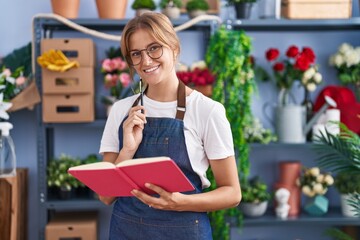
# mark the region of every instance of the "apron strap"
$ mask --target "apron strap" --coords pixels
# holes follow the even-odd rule
[[[183,120],[186,110],[186,97],[185,84],[181,81],[179,81],[179,83],[177,95],[177,106],[176,119]],[[133,107],[138,105],[141,98],[141,96],[139,96],[134,102],[132,106]],[[144,95],[146,93],[147,89],[147,87],[144,91]]]

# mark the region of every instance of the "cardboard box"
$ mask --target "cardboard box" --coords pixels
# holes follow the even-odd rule
[[[282,17],[293,19],[333,19],[350,18],[352,14],[352,0],[282,0],[281,13]]]
[[[90,67],[82,67],[75,69],[71,69],[65,72],[56,72],[45,69],[43,69],[42,74],[42,92],[45,94],[53,93],[52,94],[62,93],[60,94],[81,93],[94,94],[94,68]]]
[[[45,52],[51,49],[60,50],[67,56],[69,60],[74,60],[78,61],[81,67],[93,67],[96,65],[95,60],[95,47],[94,43],[91,39],[83,38],[77,38],[79,39],[73,38],[66,39],[60,38],[55,38],[51,39],[41,39],[41,53]]]
[[[43,97],[43,122],[62,123],[88,122],[92,122],[95,118],[94,114],[95,110],[94,101],[94,94],[48,94],[50,95],[45,94]]]
[[[46,227],[46,240],[59,240],[66,239],[89,240],[97,240],[97,217],[96,213],[90,212],[80,212],[76,213],[72,212],[65,212],[61,213],[56,213],[53,219],[52,218]]]

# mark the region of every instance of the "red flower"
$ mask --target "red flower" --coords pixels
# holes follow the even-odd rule
[[[310,63],[314,63],[315,61],[315,55],[312,49],[308,47],[304,47],[302,51],[302,54],[304,54]]]
[[[308,55],[302,54],[300,54],[298,58],[297,57],[296,61],[294,65],[294,68],[298,69],[302,71],[306,71],[310,66],[312,62],[311,62],[307,56]]]
[[[299,54],[299,50],[297,46],[293,45],[289,47],[286,53],[286,56],[290,58],[294,58]]]
[[[206,68],[204,69],[195,68],[193,71],[187,71],[189,72],[182,71],[176,73],[178,78],[182,81],[183,81],[185,85],[205,85],[212,84],[215,80],[215,76],[211,73],[209,69]]]
[[[279,50],[275,48],[270,48],[266,53],[266,58],[268,61],[272,61],[277,59],[279,55]]]
[[[283,63],[279,62],[275,64],[274,63],[273,69],[274,71],[279,72],[283,71],[285,67]]]

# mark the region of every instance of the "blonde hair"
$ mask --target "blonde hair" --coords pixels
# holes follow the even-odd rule
[[[147,12],[143,14],[130,20],[126,25],[122,33],[121,42],[121,51],[127,62],[130,67],[128,59],[130,49],[129,48],[129,44],[131,35],[140,29],[146,30],[149,34],[161,44],[168,47],[173,51],[174,55],[174,59],[179,55],[180,51],[180,42],[171,22],[168,17],[163,14],[155,12]],[[134,69],[130,66],[131,77],[134,75]]]

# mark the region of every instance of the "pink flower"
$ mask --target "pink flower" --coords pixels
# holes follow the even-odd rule
[[[15,81],[17,86],[19,86],[25,83],[26,82],[26,78],[22,76],[19,77],[15,79],[17,80]]]
[[[6,78],[11,76],[11,72],[10,69],[7,68],[3,70],[2,75],[3,73]]]
[[[110,59],[105,59],[102,63],[102,69],[107,72],[112,72],[115,68],[114,69],[114,64],[112,60]]]
[[[129,74],[127,73],[121,73],[119,77],[119,79],[123,86],[125,87],[129,86],[132,80],[131,79]]]

